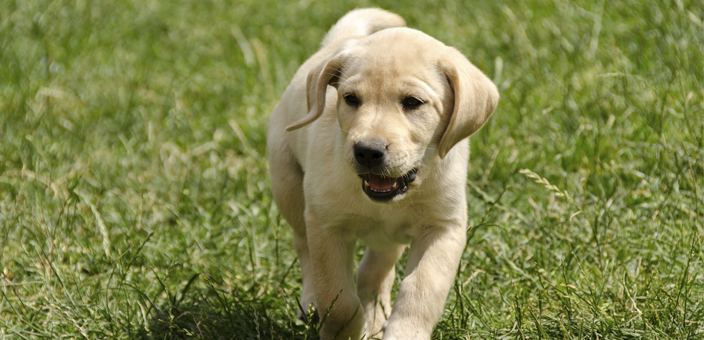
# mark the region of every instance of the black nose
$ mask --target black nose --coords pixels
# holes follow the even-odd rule
[[[386,144],[378,140],[366,140],[358,142],[354,145],[354,152],[355,158],[360,165],[370,168],[377,166],[382,164],[386,153]]]

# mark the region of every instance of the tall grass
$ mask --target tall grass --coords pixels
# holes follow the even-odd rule
[[[0,338],[174,339],[317,339],[316,325],[295,321],[300,278],[289,229],[271,201],[264,135],[269,114],[299,65],[316,50],[326,30],[345,12],[355,7],[379,6],[401,14],[410,24],[461,50],[499,86],[502,99],[496,114],[473,139],[469,184],[470,238],[447,309],[433,337],[442,339],[704,339],[704,65],[704,4],[700,1],[453,1],[416,3],[345,1],[335,6],[311,1],[284,3],[272,1],[23,1],[1,0],[0,9]],[[397,269],[402,278],[403,259]]]

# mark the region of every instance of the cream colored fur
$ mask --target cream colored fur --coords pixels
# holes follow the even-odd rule
[[[496,87],[487,77],[456,50],[419,31],[403,27],[406,23],[398,15],[378,9],[359,9],[346,14],[328,33],[320,50],[300,67],[272,114],[268,132],[268,147],[274,199],[283,216],[293,227],[294,244],[301,266],[303,282],[302,307],[315,306],[321,317],[336,300],[320,331],[321,339],[428,339],[442,312],[466,242],[467,204],[465,195],[469,154],[468,138],[484,124],[496,107],[499,97]],[[368,139],[381,140],[386,144],[385,176],[400,177],[413,169],[418,168],[416,180],[409,184],[407,192],[381,204],[365,195],[355,166],[354,144]],[[395,263],[410,243],[405,275],[392,309],[390,292],[394,282]],[[354,276],[354,248],[359,239],[368,247]],[[416,109],[405,109],[401,102],[410,96],[424,100]],[[343,97],[354,93],[361,105],[349,105]]]

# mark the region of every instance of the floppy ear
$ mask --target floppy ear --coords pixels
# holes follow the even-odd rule
[[[307,95],[308,112],[305,117],[285,127],[286,132],[298,129],[316,120],[323,112],[325,108],[327,88],[328,85],[334,85],[338,82],[344,62],[348,54],[343,52],[333,56],[330,60],[325,60],[313,68],[308,74],[306,87]]]
[[[482,127],[494,111],[499,101],[499,92],[491,80],[472,64],[456,49],[448,47],[449,51],[439,63],[442,70],[448,79],[454,93],[454,105],[452,115],[439,144],[438,151],[440,157],[444,158],[454,145],[473,134]]]

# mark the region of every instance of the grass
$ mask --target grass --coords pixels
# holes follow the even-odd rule
[[[0,338],[171,339],[317,339],[316,326],[294,321],[300,278],[289,229],[271,202],[264,135],[269,114],[298,66],[316,50],[326,30],[345,12],[357,6],[381,6],[403,15],[410,24],[461,50],[498,84],[503,98],[492,120],[473,138],[469,182],[470,239],[435,339],[704,339],[704,3],[697,0],[547,1],[449,1],[415,4],[390,1],[344,1],[335,7],[311,1],[284,3],[269,0],[207,1],[0,1]]]

